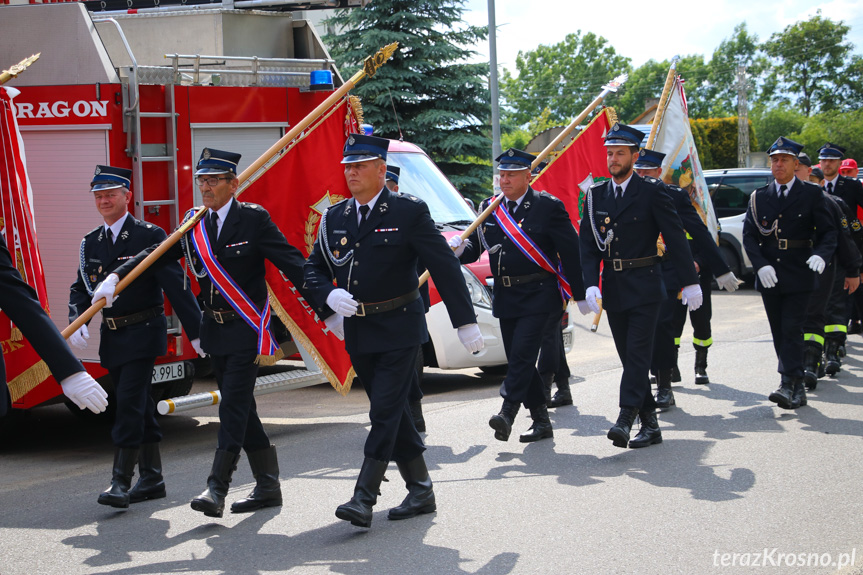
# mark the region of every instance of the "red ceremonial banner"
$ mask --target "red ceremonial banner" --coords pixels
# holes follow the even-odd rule
[[[265,207],[290,244],[298,248],[305,257],[309,257],[315,241],[322,214],[331,205],[350,197],[341,163],[344,144],[349,132],[358,130],[358,123],[348,98],[344,98],[304,132],[300,139],[294,142],[282,159],[241,195],[242,201],[257,203]],[[289,330],[293,338],[309,352],[337,391],[345,395],[349,390],[355,374],[343,342],[330,332],[314,311],[312,303],[302,298],[295,286],[274,267],[267,263],[267,278],[273,310]]]
[[[12,99],[19,93],[17,89],[0,87],[0,161],[0,232],[5,240],[14,263],[25,282],[33,288],[43,308],[49,311],[44,274],[38,248],[32,208],[32,193],[26,169],[26,160],[22,141],[12,105]],[[6,367],[6,377],[13,404],[50,376],[50,372],[31,346],[4,313],[0,313],[0,343]]]
[[[609,179],[604,141],[605,135],[613,124],[612,111],[608,108],[603,108],[601,112],[582,129],[554,160],[549,163],[533,181],[532,187],[539,191],[546,191],[563,201],[575,228],[578,232],[583,212],[583,206],[586,190],[595,182]]]

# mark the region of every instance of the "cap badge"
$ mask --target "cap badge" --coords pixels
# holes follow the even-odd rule
[[[209,149],[207,148],[205,148],[202,153],[202,157],[204,160],[208,160],[211,158],[211,154]]]
[[[350,136],[348,140],[348,144],[352,146],[355,144],[355,138],[352,136]]]
[[[95,175],[97,175],[97,176],[101,174],[101,168],[97,166],[95,171]]]
[[[514,152],[511,148],[507,153],[507,155],[511,157],[514,156]]]

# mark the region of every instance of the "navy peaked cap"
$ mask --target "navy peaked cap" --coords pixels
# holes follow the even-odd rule
[[[370,136],[359,134],[350,134],[345,144],[343,152],[343,159],[341,163],[345,164],[380,159],[386,161],[389,142],[387,139],[374,136]]]
[[[819,159],[839,159],[843,158],[846,150],[847,149],[843,147],[829,142],[822,146],[819,150]]]
[[[648,169],[661,168],[666,154],[655,150],[641,149],[638,158],[635,163],[634,168],[639,169]]]
[[[91,182],[91,191],[104,190],[122,187],[130,190],[132,171],[128,169],[102,165],[97,165],[95,171],[94,176]]]
[[[630,126],[619,123],[615,123],[605,136],[605,146],[614,146],[619,145],[640,147],[643,140],[644,140],[645,134],[638,130]]]
[[[498,167],[499,171],[514,171],[527,170],[531,169],[532,162],[536,159],[536,156],[515,148],[511,148],[495,159],[499,163]]]
[[[768,150],[768,155],[787,154],[797,157],[803,149],[803,145],[796,142],[785,137],[780,136]]]
[[[203,148],[196,170],[195,175],[218,174],[231,173],[237,175],[237,167],[241,157],[241,154],[219,150],[211,148]]]
[[[386,175],[385,180],[392,180],[395,184],[399,184],[400,168],[397,166],[387,165],[386,170]]]

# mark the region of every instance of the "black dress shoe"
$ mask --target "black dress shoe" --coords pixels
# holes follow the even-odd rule
[[[522,443],[526,443],[533,442],[553,437],[553,430],[548,413],[546,405],[542,405],[529,410],[533,419],[533,423],[527,433],[520,435],[519,440]]]
[[[548,407],[555,408],[562,406],[573,405],[573,401],[570,389],[567,382],[567,387],[562,387],[558,383],[558,388],[551,401]]]
[[[629,448],[641,448],[656,444],[662,443],[662,436],[654,409],[643,410],[638,413],[641,421],[641,426],[639,431],[635,438],[629,441]]]
[[[495,430],[494,438],[500,441],[507,441],[511,433],[512,425],[521,404],[505,400],[504,401],[500,412],[490,418],[489,423],[490,427]]]

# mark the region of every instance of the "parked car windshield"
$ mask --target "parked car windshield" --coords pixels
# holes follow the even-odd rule
[[[433,220],[440,225],[449,223],[462,228],[474,220],[476,216],[464,199],[429,158],[419,153],[390,152],[387,160],[389,164],[398,166],[401,170],[399,177],[399,191],[415,195],[427,203]]]
[[[772,181],[772,175],[768,174],[764,175],[736,175],[732,174],[718,175],[711,175],[705,174],[705,177],[717,217],[722,218],[738,215],[746,211],[750,195],[756,189],[762,187]]]

